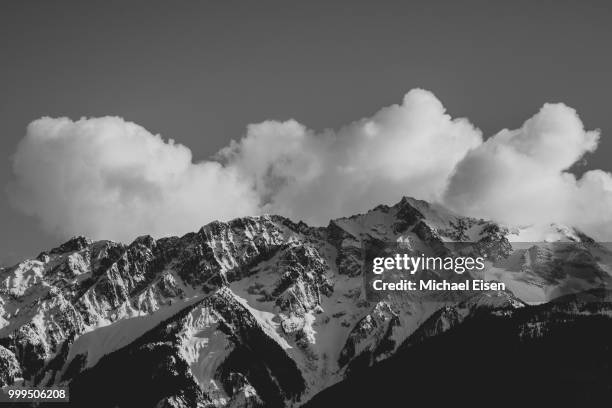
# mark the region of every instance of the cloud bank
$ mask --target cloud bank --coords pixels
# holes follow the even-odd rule
[[[401,104],[385,107],[370,117],[353,122],[336,131],[316,132],[293,120],[282,122],[270,121],[249,125],[244,136],[223,149],[212,159],[194,163],[189,149],[171,140],[167,141],[140,126],[116,117],[71,120],[66,118],[42,118],[31,123],[14,156],[13,167],[15,178],[9,189],[10,198],[16,208],[39,219],[45,228],[62,236],[85,234],[95,239],[105,238],[127,241],[146,232],[156,236],[183,234],[213,220],[265,213],[275,213],[319,225],[326,224],[329,219],[367,210],[381,203],[391,204],[407,195],[441,203],[461,213],[512,224],[561,223],[576,226],[602,240],[612,238],[612,174],[597,170],[589,171],[578,179],[567,170],[586,154],[595,150],[600,136],[598,131],[587,131],[576,112],[563,104],[546,104],[518,130],[503,130],[484,141],[481,131],[464,118],[451,118],[435,95],[425,90],[415,89],[406,94]]]
[[[145,233],[157,236],[180,234],[194,229],[216,218],[225,219],[258,212],[257,198],[246,182],[238,177],[235,171],[213,161],[193,163],[190,149],[170,140],[166,142],[159,136],[150,133],[142,127],[115,117],[77,120],[44,118],[34,121],[28,126],[25,138],[20,142],[13,160],[15,181],[9,188],[9,193],[16,208],[39,219],[45,228],[62,236],[84,234],[95,239],[112,239],[126,241]]]

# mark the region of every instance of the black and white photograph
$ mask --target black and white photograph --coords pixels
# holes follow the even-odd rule
[[[612,407],[612,3],[601,0],[262,1],[212,0],[4,0],[0,4],[0,407],[200,408],[591,407]]]

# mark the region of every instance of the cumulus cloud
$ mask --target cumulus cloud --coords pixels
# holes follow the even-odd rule
[[[367,210],[381,203],[391,203],[408,194],[431,200],[438,200],[454,167],[468,151],[482,143],[481,132],[464,119],[453,119],[446,112],[440,101],[430,92],[418,89],[409,92],[401,104],[384,108],[372,116],[347,125],[336,132],[328,131],[317,134],[294,121],[280,122],[269,121],[249,126],[246,137],[219,152],[224,161],[250,181],[258,195],[263,198],[263,211],[275,212],[316,224],[327,223],[329,219]]]
[[[27,214],[37,217],[47,229],[63,236],[82,234],[95,238],[128,241],[141,234],[148,233],[157,236],[182,233],[193,230],[213,219],[225,219],[257,212],[257,198],[247,184],[237,176],[233,170],[212,161],[193,164],[190,149],[152,134],[142,127],[115,117],[75,120],[43,118],[30,123],[14,157],[13,167],[16,178],[9,190],[14,205]]]
[[[502,131],[483,142],[482,133],[466,119],[451,117],[437,98],[428,91],[417,89],[407,93],[401,104],[385,107],[370,117],[358,120],[337,130],[314,131],[295,121],[266,121],[248,126],[244,137],[232,142],[212,159],[194,163],[189,148],[151,133],[140,126],[115,117],[78,120],[43,118],[30,123],[13,159],[15,179],[9,190],[12,201],[18,209],[39,219],[44,227],[63,236],[78,234],[128,241],[144,232],[159,236],[185,233],[213,220],[265,213],[275,213],[321,225],[333,218],[367,210],[381,203],[392,204],[404,195],[440,202],[462,213],[517,224],[556,222],[578,226],[602,239],[612,237],[612,175],[598,170],[590,171],[578,179],[567,170],[586,154],[596,149],[600,132],[586,130],[576,112],[563,104],[547,104],[519,129]]]
[[[498,220],[510,224],[562,223],[578,227],[595,235],[607,239],[612,235],[612,175],[598,170],[586,172],[579,180],[567,170],[586,154],[595,150],[600,136],[599,131],[587,131],[575,110],[563,104],[545,104],[538,113],[526,121],[519,130],[503,130],[469,152],[458,164],[443,198],[444,203],[460,213]]]

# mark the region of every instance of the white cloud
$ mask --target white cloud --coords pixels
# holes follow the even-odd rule
[[[452,119],[439,100],[430,92],[416,89],[408,92],[401,104],[383,108],[372,116],[352,123],[336,131],[328,130],[318,133],[293,120],[284,122],[270,121],[249,125],[245,136],[220,151],[215,160],[193,163],[190,149],[172,141],[167,142],[137,125],[115,117],[77,120],[42,118],[31,123],[15,154],[13,166],[16,177],[10,189],[12,202],[22,211],[38,218],[44,227],[61,235],[86,234],[93,238],[108,238],[126,241],[144,233],[160,236],[192,231],[209,221],[265,212],[276,213],[320,225],[332,218],[364,211],[381,203],[392,204],[405,194],[441,202],[462,213],[513,223],[558,222],[577,226],[600,238],[612,236],[612,176],[602,171],[590,171],[578,180],[566,170],[586,153],[595,151],[600,133],[585,130],[575,111],[562,104],[548,104],[518,130],[504,130],[483,143],[481,132],[466,119]]]
[[[15,154],[13,164],[16,180],[9,189],[13,203],[19,209],[40,219],[44,227],[63,236],[84,234],[96,239],[114,239],[128,241],[141,234],[148,233],[157,236],[186,233],[214,219],[228,219],[257,211],[257,200],[251,189],[230,170],[215,162],[192,163],[192,156],[189,149],[172,141],[166,142],[137,125],[116,117],[92,118],[74,122],[66,118],[42,118],[31,123]]]
[[[567,170],[585,154],[596,149],[600,131],[586,131],[576,111],[563,104],[545,104],[538,113],[526,121],[519,130],[503,130],[469,153],[458,165],[443,199],[446,204],[460,213],[493,219],[512,224],[538,224],[555,222],[578,227],[602,239],[609,239],[612,235],[612,176],[602,171],[591,171],[584,174],[579,180]]]
[[[381,203],[393,203],[408,194],[436,201],[444,189],[449,175],[468,150],[479,145],[482,140],[480,132],[465,119],[452,119],[446,112],[440,101],[430,92],[418,89],[409,92],[401,104],[384,108],[372,116],[347,125],[336,132],[328,131],[316,134],[294,121],[280,122],[269,121],[249,126],[247,134],[242,140],[233,143],[220,154],[231,167],[236,169],[255,186],[259,196],[264,198],[264,211],[278,213],[317,224],[327,223],[329,219],[367,210]]]

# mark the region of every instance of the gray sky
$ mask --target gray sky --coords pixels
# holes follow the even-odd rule
[[[586,167],[612,171],[610,133],[612,126],[609,97],[612,69],[610,7],[605,1],[460,1],[428,2],[340,1],[332,2],[136,1],[4,1],[0,7],[0,127],[2,134],[0,141],[0,185],[5,186],[12,174],[9,158],[30,121],[45,115],[70,117],[118,115],[190,147],[196,160],[209,157],[231,140],[243,135],[247,124],[264,120],[294,118],[313,129],[336,128],[399,101],[410,88],[421,87],[434,91],[453,117],[466,116],[488,136],[504,127],[517,128],[545,102],[563,102],[577,109],[587,128],[602,128],[600,148],[589,157]],[[4,193],[0,202],[0,262],[12,262],[58,244],[60,239],[44,232],[34,220],[15,212]]]

